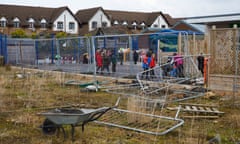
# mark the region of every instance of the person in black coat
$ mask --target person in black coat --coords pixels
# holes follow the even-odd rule
[[[136,53],[136,49],[133,54],[133,56],[134,64],[138,64],[137,63],[139,56],[137,52]]]
[[[204,57],[202,53],[197,57],[198,65],[198,69],[202,72],[200,73],[204,74]]]

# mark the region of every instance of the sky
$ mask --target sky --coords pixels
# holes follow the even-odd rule
[[[49,7],[53,8],[58,7],[67,6],[71,9],[74,14],[81,9],[86,9],[96,7],[102,7],[103,9],[112,10],[130,11],[145,12],[157,12],[161,11],[162,12],[170,15],[175,18],[180,17],[190,17],[201,16],[218,15],[227,14],[240,13],[240,0],[0,0],[0,4],[9,4],[31,6]]]

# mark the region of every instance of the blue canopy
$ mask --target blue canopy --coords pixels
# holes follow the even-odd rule
[[[186,35],[194,35],[192,34],[199,35],[203,35],[203,33],[191,31],[189,30],[187,31],[167,29],[163,29],[155,33],[150,35],[149,37],[151,41],[152,47],[152,49],[156,49],[157,47],[157,41],[160,40],[160,43],[163,45],[165,45],[160,49],[164,52],[175,52],[177,51],[178,37],[179,34]]]

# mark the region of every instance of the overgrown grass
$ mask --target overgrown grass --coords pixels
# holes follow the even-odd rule
[[[64,141],[62,133],[61,132],[58,138],[56,135],[48,136],[44,135],[39,127],[45,118],[36,114],[47,109],[63,106],[76,105],[87,108],[96,108],[104,106],[110,106],[114,104],[118,96],[114,94],[110,94],[103,91],[97,92],[91,92],[83,91],[77,86],[68,86],[64,85],[64,82],[72,79],[82,81],[91,81],[93,77],[69,74],[61,72],[36,71],[24,69],[24,71],[13,67],[11,68],[0,67],[0,144],[7,144],[61,144],[63,143],[68,144],[134,144],[138,143],[145,144],[191,144],[195,143],[202,144],[207,143],[208,140],[219,134],[221,138],[222,143],[229,144],[240,142],[240,122],[239,107],[231,107],[231,99],[221,100],[221,98],[227,97],[221,94],[215,94],[214,97],[206,97],[188,101],[188,103],[214,104],[219,105],[219,109],[226,113],[217,119],[184,119],[185,121],[184,125],[165,135],[161,136],[150,135],[127,130],[90,123],[85,126],[85,130],[83,133],[80,127],[76,128],[74,139],[76,141],[72,142],[70,137],[71,129],[70,125],[64,126],[68,135],[67,139]],[[136,109],[137,103],[130,99],[121,101],[121,107]],[[174,116],[175,112],[164,110],[161,114]],[[181,112],[179,116],[181,117],[188,113]],[[18,77],[17,74],[24,74],[23,78]],[[169,106],[173,107],[179,105],[176,103]],[[187,114],[190,115],[201,115],[199,114]],[[99,80],[106,80],[103,78],[99,78]],[[147,119],[143,121],[149,121]]]

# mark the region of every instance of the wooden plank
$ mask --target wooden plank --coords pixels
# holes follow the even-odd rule
[[[202,107],[197,107],[200,109],[198,110],[204,111],[206,110]]]
[[[185,106],[186,110],[191,111],[192,110],[190,106]]]
[[[197,118],[201,118],[210,119],[215,119],[220,117],[218,116],[182,116],[180,117],[187,118],[195,118],[193,119]]]
[[[197,107],[196,106],[192,106],[192,108],[194,111],[198,111]]]
[[[216,108],[212,108],[215,113],[220,114],[224,114],[224,112],[220,111]]]
[[[212,108],[212,109],[214,112],[218,112],[220,111],[216,108]]]
[[[184,105],[197,106],[201,106],[206,107],[204,106],[211,107],[218,107],[216,105],[212,105],[202,104],[198,104],[184,103],[180,103],[180,105]]]
[[[208,107],[204,108],[208,111],[205,112],[214,112]]]

